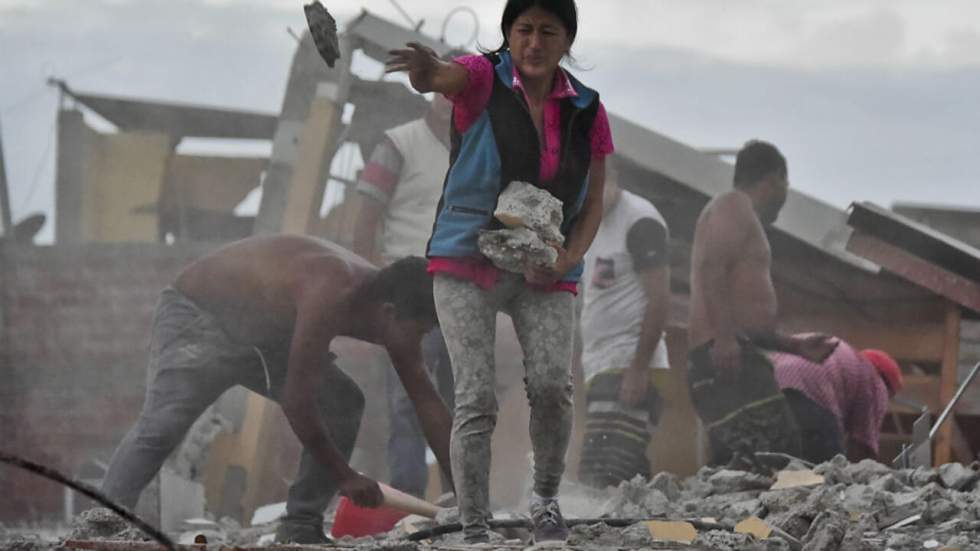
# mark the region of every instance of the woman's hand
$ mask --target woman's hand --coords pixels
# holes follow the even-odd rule
[[[561,245],[555,244],[550,244],[558,251],[558,257],[553,267],[546,267],[538,265],[530,264],[524,269],[525,280],[529,283],[540,286],[548,286],[558,281],[567,274],[578,261],[572,259],[566,250]]]
[[[432,91],[436,73],[442,62],[434,50],[416,42],[409,42],[406,49],[398,49],[389,51],[390,58],[385,62],[385,73],[402,72],[407,72],[413,87],[418,91],[424,93]]]

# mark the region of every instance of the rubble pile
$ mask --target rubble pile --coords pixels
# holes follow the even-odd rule
[[[563,484],[562,501],[572,529],[567,547],[599,551],[619,549],[675,549],[783,551],[957,550],[980,551],[980,474],[975,466],[949,464],[936,469],[925,468],[894,470],[869,460],[853,464],[841,456],[808,470],[796,461],[778,472],[764,473],[706,467],[685,480],[668,473],[658,473],[651,481],[640,477],[604,492]],[[428,536],[419,542],[408,541],[409,535],[457,521],[450,509],[433,521],[415,516],[404,520],[391,532],[368,538],[343,538],[336,542],[337,547],[367,551],[397,551],[465,548],[460,532]],[[70,539],[105,539],[146,540],[144,536],[106,510],[92,510],[77,516]],[[225,523],[215,523],[207,532],[208,542],[230,545],[270,545],[275,524],[246,529]],[[523,548],[528,534],[525,528],[494,531],[490,547],[501,549]],[[181,544],[203,531],[199,525],[179,536]],[[684,539],[673,535],[679,525],[690,535]],[[31,542],[21,541],[19,549],[32,549]],[[520,517],[513,515],[495,519],[512,521]]]
[[[747,518],[756,517],[773,529],[773,537],[788,545],[796,541],[806,550],[841,551],[892,549],[896,551],[928,549],[980,549],[980,492],[975,491],[980,472],[959,464],[948,464],[936,469],[894,470],[870,460],[850,464],[843,456],[815,467],[812,473],[823,477],[822,483],[773,490],[776,479],[750,472],[703,467],[696,476],[682,481],[664,472],[647,481],[639,478],[618,487],[599,511],[603,516],[637,518],[664,516],[677,519],[716,519],[721,525],[733,526]],[[743,549],[719,539],[700,543],[709,549]]]

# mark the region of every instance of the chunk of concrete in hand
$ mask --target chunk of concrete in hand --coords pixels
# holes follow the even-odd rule
[[[546,191],[526,182],[514,181],[500,194],[494,216],[508,228],[527,228],[531,230],[546,242],[560,243],[564,240],[559,229],[563,221],[562,202]]]
[[[528,265],[535,265],[547,268],[554,267],[558,257],[557,250],[543,241],[536,233],[529,229],[523,228],[486,231],[482,232],[478,239],[478,245],[482,254],[488,258],[497,267],[503,270],[522,274]]]

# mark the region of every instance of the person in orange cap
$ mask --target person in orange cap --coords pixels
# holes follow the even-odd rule
[[[842,452],[854,462],[867,458],[878,459],[880,428],[886,413],[889,399],[902,390],[903,384],[901,368],[889,354],[880,350],[858,350],[839,338],[838,345],[827,359],[819,363],[788,353],[770,353],[777,382],[785,395],[800,427],[803,447],[803,459],[814,462],[823,462]]]

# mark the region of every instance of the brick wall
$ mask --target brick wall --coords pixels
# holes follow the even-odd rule
[[[0,246],[0,447],[71,474],[89,460],[107,461],[118,441],[136,418],[143,400],[147,343],[153,308],[159,291],[172,280],[182,266],[210,249],[210,245],[100,244],[45,247]],[[0,464],[0,522],[40,521],[60,518],[63,505],[63,487]]]

